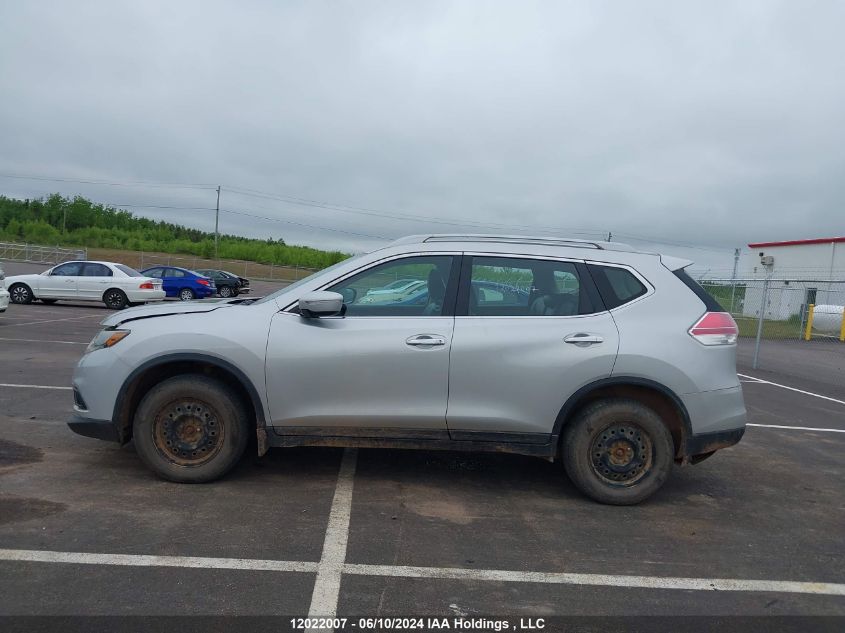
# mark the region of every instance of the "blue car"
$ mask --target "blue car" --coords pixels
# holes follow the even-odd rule
[[[184,301],[196,299],[202,299],[216,294],[216,287],[214,281],[193,271],[187,269],[169,266],[157,266],[141,271],[144,276],[161,279],[163,283],[162,285],[167,297],[177,297]]]

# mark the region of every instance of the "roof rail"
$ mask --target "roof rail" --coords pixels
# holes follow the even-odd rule
[[[425,243],[474,242],[522,244],[593,249],[595,250],[636,251],[632,246],[619,242],[609,242],[598,240],[587,240],[540,236],[480,234],[424,234],[422,235],[411,235],[400,238],[393,242],[394,245],[402,244]]]
[[[480,235],[434,235],[422,240],[425,242],[461,242],[466,241],[475,242],[498,243],[509,243],[543,245],[554,246],[565,246],[598,249],[602,249],[600,242],[574,239],[550,238],[545,237]]]

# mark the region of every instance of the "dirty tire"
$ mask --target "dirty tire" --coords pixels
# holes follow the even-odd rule
[[[565,427],[562,440],[562,456],[565,469],[572,483],[586,495],[599,502],[614,505],[631,505],[639,503],[656,492],[667,479],[674,461],[674,446],[671,434],[657,413],[637,401],[628,399],[604,399],[588,405]]]
[[[188,288],[184,288],[180,290],[179,295],[180,300],[184,301],[188,301],[196,299],[196,294],[192,289]]]
[[[233,296],[233,292],[231,286],[221,286],[218,291],[219,296],[223,298],[228,298]]]
[[[140,403],[134,418],[133,436],[137,452],[144,463],[162,478],[179,483],[200,483],[213,481],[227,473],[242,458],[249,436],[249,422],[245,405],[237,394],[228,386],[211,378],[198,375],[184,375],[167,379],[150,390]]]
[[[27,285],[19,283],[20,284],[14,284],[9,288],[10,298],[11,302],[17,304],[30,304],[33,300],[33,294],[31,290]]]
[[[122,310],[129,304],[128,299],[125,293],[121,289],[112,288],[105,292],[102,299],[105,305],[109,308],[115,310]]]

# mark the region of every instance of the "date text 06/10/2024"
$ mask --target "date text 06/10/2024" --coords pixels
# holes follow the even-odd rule
[[[519,618],[516,622],[500,619],[461,617],[397,617],[351,618],[336,617],[332,618],[308,617],[290,619],[291,628],[297,630],[337,630],[350,629],[383,631],[388,630],[412,630],[421,631],[444,630],[473,631],[540,630],[545,628],[544,618]]]

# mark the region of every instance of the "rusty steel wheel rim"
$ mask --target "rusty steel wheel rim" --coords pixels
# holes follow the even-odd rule
[[[591,444],[590,461],[594,474],[605,483],[616,486],[630,486],[636,484],[648,474],[653,462],[653,443],[648,433],[636,424],[630,423],[619,423],[608,426],[596,433]]]
[[[223,446],[225,435],[225,427],[213,407],[206,403],[195,399],[181,399],[164,406],[156,416],[153,426],[153,437],[156,448],[168,461],[185,467],[197,466],[207,463],[217,455]]]

